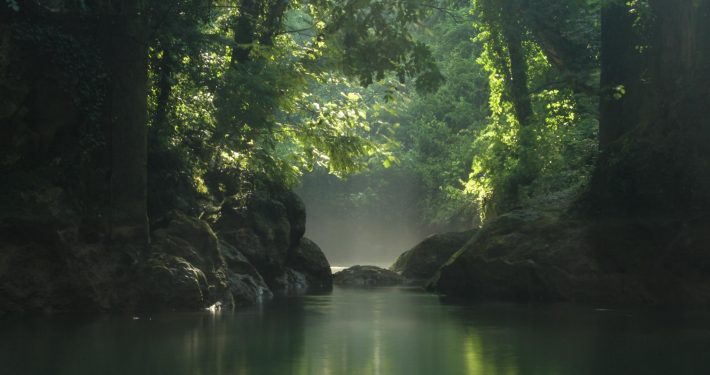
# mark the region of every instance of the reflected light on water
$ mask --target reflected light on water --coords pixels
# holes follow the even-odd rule
[[[381,369],[382,363],[382,338],[383,322],[381,318],[381,313],[380,306],[376,306],[373,310],[373,321],[374,325],[373,334],[373,369],[372,374],[377,375],[381,375],[382,373]]]
[[[705,314],[694,317],[646,317],[636,312],[632,320],[625,314],[600,313],[592,309],[494,305],[460,307],[441,304],[437,297],[428,294],[394,289],[358,290],[336,289],[333,294],[275,301],[258,308],[223,313],[171,314],[136,320],[126,316],[97,318],[76,316],[34,319],[0,319],[0,359],[2,374],[45,375],[132,375],[136,374],[169,375],[430,375],[606,374],[693,374],[710,373],[710,359],[706,353],[710,343],[710,321]]]
[[[475,330],[468,328],[468,334],[463,344],[463,348],[467,375],[482,375],[486,374],[484,371],[483,360],[481,353],[481,347],[478,336],[477,338],[474,331]]]

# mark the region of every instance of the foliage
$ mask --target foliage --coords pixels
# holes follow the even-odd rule
[[[19,5],[16,0],[5,0],[7,7],[16,12],[18,12],[20,9]]]
[[[428,11],[417,2],[403,1],[388,4],[378,1],[264,1],[242,0],[206,7],[200,1],[150,2],[152,26],[156,31],[151,54],[151,158],[154,162],[153,185],[188,187],[206,197],[232,195],[274,183],[295,185],[303,172],[321,166],[340,176],[364,170],[374,160],[392,163],[395,144],[387,130],[369,118],[367,103],[361,98],[362,90],[348,78],[356,78],[363,86],[383,78],[386,72],[394,72],[400,79],[411,78],[421,90],[431,90],[440,83],[440,75],[426,47],[411,38],[409,28]],[[388,53],[379,60],[372,60],[372,47]]]
[[[585,183],[594,162],[596,145],[600,1],[578,0],[563,3],[550,0],[448,0],[426,1],[402,0],[232,0],[220,1],[188,0],[141,2],[150,62],[149,183],[153,210],[214,205],[228,197],[275,185],[296,186],[303,174],[319,169],[342,178],[357,173],[385,179],[373,193],[357,198],[358,202],[379,202],[387,189],[396,189],[398,175],[417,185],[417,214],[425,224],[472,223],[523,203],[538,195],[573,188]],[[65,6],[68,14],[109,16],[128,1],[95,1]],[[91,80],[77,81],[76,85],[97,86],[103,77],[99,70]],[[83,105],[101,105],[100,100],[87,100],[101,97],[90,93],[79,98]],[[645,1],[629,4],[643,18]],[[93,59],[84,53],[75,54],[81,59]]]
[[[527,69],[526,76],[533,116],[529,124],[521,124],[514,106],[515,93],[511,91],[511,64],[503,28],[512,27],[503,23],[519,21],[506,15],[491,16],[491,2],[479,1],[474,6],[479,15],[476,25],[478,32],[477,40],[485,47],[477,62],[488,72],[491,92],[488,105],[491,110],[487,125],[478,134],[474,143],[475,153],[471,174],[466,185],[466,191],[473,195],[482,208],[481,215],[500,213],[535,196],[582,185],[588,178],[592,168],[596,149],[596,95],[578,90],[578,82],[586,82],[598,74],[594,65],[576,65],[573,78],[559,82],[560,70],[550,62],[552,57],[546,53],[544,44],[535,33],[535,24],[530,22],[512,31],[521,33]],[[588,23],[584,24],[571,23],[564,26],[576,29],[584,26],[589,29],[586,34],[593,34],[596,26]],[[553,6],[541,7],[549,11]]]
[[[534,28],[543,14],[564,20],[561,33],[574,48],[585,38],[595,38],[599,27],[589,15],[594,10],[593,5],[568,9],[550,3],[540,10],[525,1],[515,2],[514,7],[529,6],[515,21],[507,14],[497,13],[494,18],[486,7],[497,7],[501,3],[478,1],[471,12],[470,5],[462,2],[444,12],[433,13],[423,22],[415,35],[418,42],[429,45],[446,81],[436,93],[419,93],[409,89],[411,81],[397,87],[386,97],[387,111],[373,112],[371,117],[389,124],[401,146],[393,152],[397,162],[388,170],[382,166],[373,166],[365,175],[334,188],[343,193],[332,199],[350,201],[350,212],[377,212],[380,207],[400,206],[396,211],[402,216],[413,215],[425,227],[444,229],[469,227],[491,216],[542,195],[578,188],[584,184],[590,175],[596,153],[597,111],[594,77],[598,77],[596,61],[588,56],[575,56],[575,61],[564,60],[565,69],[550,62],[550,56]],[[511,26],[500,22],[515,22],[512,32],[519,32],[524,54],[530,105],[533,116],[523,130],[519,121],[511,88],[511,64],[504,29]],[[405,209],[409,197],[396,192],[417,193],[416,210]],[[368,180],[367,194],[355,194],[351,191],[361,185]],[[586,53],[596,54],[596,42],[587,41]],[[521,131],[528,132],[529,143],[521,142]],[[373,108],[383,104],[383,99],[375,97]],[[417,189],[403,189],[402,184],[415,184]],[[309,179],[307,189],[316,184]],[[541,12],[532,16],[531,11]]]
[[[472,40],[475,30],[471,27],[472,19],[468,12],[468,6],[460,6],[455,13],[440,13],[428,20],[431,32],[420,35],[421,40],[433,46],[433,52],[446,78],[445,83],[438,92],[428,95],[412,95],[412,99],[402,110],[398,120],[402,124],[398,136],[405,150],[401,167],[410,170],[419,177],[423,193],[420,202],[421,216],[427,224],[438,226],[457,223],[470,227],[476,220],[477,204],[464,189],[474,155],[471,143],[477,131],[483,125],[488,114],[486,103],[489,90],[485,73],[476,62],[476,57],[481,51],[481,45]]]
[[[407,0],[377,1],[349,0],[335,3],[329,8],[331,28],[338,30],[334,35],[334,41],[340,48],[338,61],[346,75],[357,77],[362,84],[366,86],[376,80],[380,81],[384,79],[387,72],[394,72],[401,84],[409,77],[414,77],[414,85],[420,92],[430,92],[436,89],[443,78],[431,58],[431,52],[424,43],[415,39],[411,33],[405,31],[412,25],[424,18],[431,9],[425,2]]]

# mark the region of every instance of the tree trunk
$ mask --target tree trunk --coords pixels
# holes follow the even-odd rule
[[[273,45],[275,37],[281,29],[281,27],[284,15],[289,5],[289,0],[272,0],[267,16],[264,22],[264,32],[260,38],[260,43],[263,45]]]
[[[155,113],[152,126],[154,130],[151,134],[157,136],[160,140],[168,139],[173,133],[167,118],[173,86],[172,77],[172,56],[169,48],[165,48],[160,58],[157,63],[158,70],[157,91]]]
[[[606,160],[608,147],[621,136],[627,129],[635,124],[637,120],[629,105],[633,101],[633,97],[638,96],[638,80],[641,68],[634,48],[635,40],[633,26],[634,18],[625,4],[611,4],[604,8],[601,15],[602,25],[601,37],[602,43],[601,55],[600,108],[599,145],[602,156]]]
[[[710,209],[710,108],[710,0],[649,0],[656,19],[653,30],[653,47],[649,67],[649,76],[653,77],[654,95],[648,107],[653,109],[654,119],[647,125],[655,129],[658,140],[663,139],[664,158],[669,161],[666,166],[657,167],[661,175],[656,179],[659,184],[658,190],[665,193],[665,201],[670,201],[673,210],[685,213]]]
[[[252,50],[252,44],[256,42],[256,22],[258,17],[257,10],[257,5],[255,0],[243,0],[239,9],[240,13],[238,18],[235,22],[233,27],[234,37],[234,47],[231,59],[231,63],[234,67],[235,64],[248,62],[250,59],[250,54]]]
[[[518,135],[518,167],[510,184],[511,188],[509,194],[513,204],[517,203],[519,188],[530,184],[535,178],[537,174],[535,159],[535,148],[536,144],[532,124],[534,114],[528,84],[528,66],[523,43],[524,28],[518,19],[511,19],[503,20],[502,25],[503,38],[507,49],[510,63],[510,70],[507,76],[507,87],[519,126]],[[517,13],[510,2],[507,0],[502,3],[502,16],[511,17]]]
[[[509,20],[503,26],[503,35],[508,52],[510,61],[510,73],[508,76],[508,88],[514,108],[516,116],[521,128],[529,126],[533,116],[533,112],[528,84],[528,67],[522,40],[522,29],[517,20]],[[514,13],[511,11],[504,11],[503,14],[512,16]]]
[[[710,126],[708,128],[710,87],[710,0],[650,0],[652,17],[644,20],[649,31],[645,43],[637,43],[633,26],[634,19],[623,5],[604,8],[602,27],[602,89],[600,101],[600,158],[590,186],[591,207],[603,214],[628,215],[682,215],[710,209]],[[618,85],[625,85],[625,94],[620,98],[614,98],[609,90]],[[646,46],[646,51],[640,55],[635,49],[637,44]]]
[[[125,1],[115,15],[109,17],[106,33],[108,40],[107,62],[109,70],[111,86],[109,94],[110,113],[111,157],[111,215],[110,220],[112,241],[145,244],[149,243],[149,231],[147,213],[147,99],[148,90],[147,37],[146,22],[140,14],[137,1]]]

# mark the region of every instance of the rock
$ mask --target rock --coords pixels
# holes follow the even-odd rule
[[[146,274],[146,291],[143,297],[147,297],[141,304],[141,310],[197,310],[209,306],[210,294],[208,282],[204,272],[183,258],[162,253],[152,255],[148,263]]]
[[[72,289],[82,281],[74,278],[76,275],[71,274],[66,249],[50,231],[44,232],[39,228],[26,238],[20,231],[20,227],[3,223],[0,227],[0,236],[3,240],[0,246],[0,311],[13,312],[51,312],[72,310],[74,305],[87,298]]]
[[[240,210],[236,205],[226,211],[217,224],[225,238],[220,239],[207,222],[178,212],[170,213],[154,227],[151,244],[147,246],[107,242],[106,225],[100,218],[80,217],[72,209],[62,189],[43,189],[23,195],[28,202],[3,198],[0,213],[0,312],[28,312],[198,310],[217,304],[225,308],[255,304],[272,297],[272,285],[280,293],[305,293],[331,290],[332,282],[329,265],[322,252],[312,241],[301,238],[305,228],[305,210],[298,196],[285,194],[286,205],[261,193],[252,200],[248,209]]]
[[[293,192],[285,190],[269,194],[262,192],[256,193],[245,202],[234,198],[223,205],[221,217],[216,224],[218,232],[225,242],[233,247],[252,263],[273,293],[286,294],[324,291],[332,289],[329,265],[322,252],[312,241],[302,238],[305,232],[306,218],[305,206],[300,198]]]
[[[13,312],[31,312],[35,313],[119,311],[135,305],[137,292],[133,286],[122,282],[126,279],[136,280],[130,272],[135,261],[130,252],[125,249],[110,249],[99,243],[87,243],[80,238],[78,228],[65,222],[5,218],[0,221],[0,311]]]
[[[442,267],[429,285],[429,289],[451,297],[481,300],[572,302],[616,304],[635,304],[710,305],[709,251],[710,237],[706,236],[708,223],[682,223],[675,220],[653,218],[623,218],[592,221],[573,219],[559,213],[530,210],[518,210],[491,220]],[[692,265],[687,263],[690,253],[694,254]]]
[[[256,304],[271,298],[273,294],[255,267],[250,263],[246,257],[228,243],[221,241],[220,244],[223,256],[226,262],[228,270],[227,275],[234,300],[235,306],[244,306]]]
[[[291,191],[286,191],[281,199],[286,209],[287,215],[291,230],[290,235],[291,245],[295,246],[303,237],[306,231],[306,210],[305,205],[301,198],[298,195]]]
[[[183,214],[178,212],[172,214],[167,225],[154,231],[152,235],[154,252],[160,252],[179,256],[183,257],[193,263],[198,264],[203,268],[215,269],[225,266],[219,247],[219,240],[209,224],[203,221]]]
[[[410,250],[400,255],[390,269],[396,272],[417,284],[424,284],[435,275],[436,271],[458,250],[477,233],[477,230],[469,230],[471,231],[437,234],[430,236]]]
[[[403,284],[405,280],[402,276],[392,271],[374,266],[363,266],[357,265],[333,274],[333,283],[336,285],[354,287],[378,287],[395,286]]]
[[[283,273],[274,279],[274,284],[273,289],[275,293],[282,296],[287,295],[301,295],[309,292],[309,285],[305,274],[290,268],[286,268]]]
[[[291,251],[287,262],[289,269],[302,275],[305,282],[305,292],[313,293],[314,292],[326,292],[332,290],[333,280],[330,265],[319,246],[309,239],[304,237],[300,239],[300,244]],[[292,278],[293,281],[299,278]]]
[[[223,205],[220,218],[215,226],[221,238],[234,247],[241,253],[257,268],[268,284],[272,286],[276,277],[280,276],[284,271],[288,252],[292,245],[291,236],[291,226],[287,214],[287,210],[285,205],[264,193],[256,193],[246,203],[234,198]]]
[[[543,301],[575,300],[582,297],[575,289],[587,287],[581,293],[592,293],[588,287],[597,281],[594,275],[598,265],[589,255],[589,249],[581,246],[584,234],[577,225],[562,223],[554,217],[528,211],[517,211],[495,218],[485,225],[476,236],[459,251],[442,267],[430,285],[435,291],[452,296],[488,300]]]
[[[206,222],[180,213],[173,213],[167,226],[153,231],[153,242],[150,249],[147,273],[147,286],[161,285],[158,291],[146,291],[146,295],[151,297],[146,301],[148,309],[191,309],[208,307],[218,302],[230,306],[234,304],[229,290],[228,269],[222,254],[218,238]]]
[[[219,240],[206,222],[178,213],[171,213],[167,222],[153,232],[150,248],[134,247],[128,244],[107,246],[101,243],[87,243],[81,239],[78,228],[68,227],[52,222],[0,221],[0,311],[29,312],[102,311],[127,311],[200,310],[217,303],[224,307],[252,305],[272,296],[271,292],[256,268],[235,248]]]

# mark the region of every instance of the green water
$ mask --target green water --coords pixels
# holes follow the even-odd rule
[[[336,289],[332,295],[293,298],[234,313],[171,314],[148,317],[101,317],[7,318],[0,321],[0,375],[25,374],[173,374],[237,375],[366,374],[407,375],[478,374],[710,374],[710,313],[674,313],[604,310],[588,307],[488,304],[457,306],[442,304],[436,296],[407,290],[387,289],[369,291]]]

